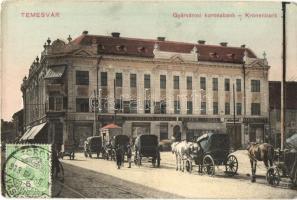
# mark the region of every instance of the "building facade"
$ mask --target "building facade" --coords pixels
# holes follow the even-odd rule
[[[140,134],[156,134],[160,140],[173,138],[191,139],[209,131],[226,133],[230,134],[233,147],[238,149],[251,141],[264,141],[269,114],[268,81],[268,72],[269,68],[266,58],[257,58],[254,53],[243,45],[239,47],[229,47],[224,41],[219,45],[207,45],[204,40],[196,43],[188,43],[167,41],[162,36],[155,39],[140,39],[121,37],[119,33],[114,33],[110,36],[89,35],[85,30],[81,36],[73,40],[69,37],[67,42],[58,39],[53,42],[48,40],[41,55],[31,65],[28,78],[25,77],[22,86],[24,105],[24,118],[27,130],[39,124],[46,124],[46,130],[44,136],[48,142],[61,143],[72,141],[77,142],[81,147],[86,137],[98,134],[100,127],[114,122],[123,128],[123,133],[135,137]]]
[[[269,81],[269,123],[271,132],[270,139],[272,144],[276,147],[280,147],[280,143],[281,139],[280,140],[281,114],[281,81]],[[285,120],[286,121],[285,126],[286,139],[290,137],[294,134],[297,134],[297,103],[296,99],[297,95],[297,82],[290,81],[286,83],[286,99],[285,103],[286,107]]]

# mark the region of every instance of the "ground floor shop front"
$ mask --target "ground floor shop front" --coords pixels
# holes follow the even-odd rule
[[[82,149],[86,138],[95,135],[100,135],[100,128],[111,123],[115,123],[121,127],[122,127],[122,133],[129,136],[133,139],[142,134],[153,134],[158,136],[159,140],[173,140],[171,139],[192,141],[196,138],[204,134],[209,132],[226,133],[230,135],[230,140],[232,148],[235,149],[245,148],[248,142],[267,142],[268,131],[266,130],[267,124],[267,118],[253,117],[247,118],[218,118],[214,117],[188,116],[168,116],[124,115],[99,115],[94,121],[94,115],[84,114],[71,114],[73,115],[50,117],[41,122],[48,124],[43,131],[48,133],[44,139],[47,139],[49,143],[53,143],[59,145],[72,144]]]

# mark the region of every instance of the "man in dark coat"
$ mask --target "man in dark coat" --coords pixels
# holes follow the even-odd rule
[[[120,168],[121,164],[122,166],[123,158],[123,153],[124,153],[121,147],[118,145],[116,148],[116,162],[119,170]]]

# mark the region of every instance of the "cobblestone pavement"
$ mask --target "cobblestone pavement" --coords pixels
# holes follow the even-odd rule
[[[76,153],[76,160],[69,160],[66,157],[62,162],[65,169],[65,187],[62,194],[63,197],[79,197],[116,198],[177,198],[247,198],[297,198],[297,193],[296,189],[290,189],[290,183],[288,179],[283,179],[279,187],[272,187],[267,184],[265,178],[266,169],[262,163],[258,163],[257,174],[257,183],[251,183],[249,175],[250,171],[250,164],[247,156],[246,151],[238,151],[234,153],[237,157],[239,162],[239,169],[238,174],[234,177],[227,177],[224,173],[224,167],[216,168],[216,176],[212,177],[204,175],[200,175],[196,172],[190,173],[175,171],[175,157],[169,152],[161,152],[161,168],[153,168],[152,164],[144,161],[141,167],[132,165],[132,168],[127,168],[127,164],[118,171],[115,162],[101,159],[85,159],[82,153]]]

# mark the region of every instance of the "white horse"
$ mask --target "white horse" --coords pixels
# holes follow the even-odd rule
[[[180,141],[182,142],[175,142],[171,145],[172,151],[172,153],[174,153],[176,157],[176,170],[179,170],[184,171],[184,160],[188,158],[190,156],[191,152],[193,152],[197,145],[196,143],[184,141]]]

